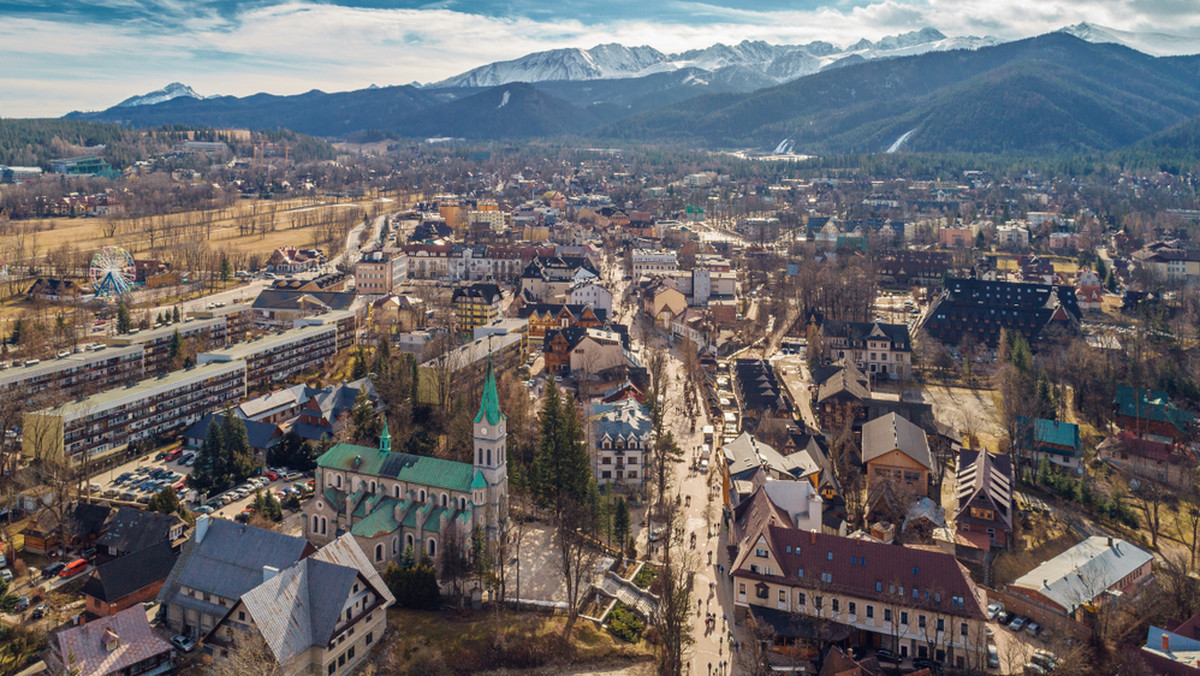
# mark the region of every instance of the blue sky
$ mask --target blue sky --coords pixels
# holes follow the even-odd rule
[[[1200,2],[1193,0],[627,0],[542,2],[531,0],[444,0],[440,2],[365,0],[0,0],[0,117],[58,116],[73,110],[101,110],[127,97],[179,80],[204,94],[300,93],[314,88],[336,91],[379,85],[435,81],[491,61],[514,58],[530,52],[561,47],[590,47],[600,43],[647,44],[667,52],[750,39],[792,44],[821,39],[841,45],[932,26],[947,34],[1019,38],[1086,21],[1121,29],[1200,37]]]

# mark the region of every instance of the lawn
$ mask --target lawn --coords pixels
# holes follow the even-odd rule
[[[601,630],[587,620],[577,620],[570,645],[564,646],[560,638],[565,621],[565,617],[528,613],[482,611],[459,616],[451,612],[430,612],[395,609],[389,611],[389,631],[378,659],[378,673],[415,673],[424,676],[439,676],[443,674],[476,674],[490,671],[536,669],[551,673],[567,671],[572,667],[632,665],[650,660],[651,656],[645,644],[631,645]]]

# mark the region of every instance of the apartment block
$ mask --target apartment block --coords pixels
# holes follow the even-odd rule
[[[637,249],[632,252],[632,274],[635,279],[646,273],[665,272],[678,270],[678,263],[676,253],[668,251],[659,251],[644,249]]]
[[[356,288],[360,295],[386,295],[394,292],[407,278],[407,256],[398,251],[377,250],[368,252],[355,264],[354,275]]]
[[[297,374],[316,369],[337,352],[337,323],[304,326],[274,334],[259,337],[221,350],[197,354],[197,363],[202,365],[244,362],[246,390],[257,390],[291,378]]]
[[[24,366],[0,371],[0,398],[7,402],[22,402],[27,406],[40,406],[56,401],[67,401],[84,395],[122,386],[143,379],[143,348],[139,345],[120,347],[109,347],[102,345],[88,345],[78,352],[54,360],[32,361]]]
[[[170,346],[176,330],[184,340],[194,342],[196,352],[225,347],[227,343],[227,322],[224,316],[201,319],[188,319],[183,322],[140,331],[135,329],[128,334],[106,337],[102,339],[105,344],[122,347],[141,346],[144,352],[143,361],[145,374],[149,376],[159,375],[171,371],[170,358]]]
[[[117,452],[131,443],[183,428],[198,421],[207,414],[237,402],[246,395],[246,361],[236,360],[230,362],[204,364],[53,407],[24,414],[23,452],[34,457],[58,457],[65,454],[73,465],[87,457],[95,459]]]
[[[204,310],[190,312],[189,317],[200,320],[224,318],[226,323],[226,344],[231,344],[245,340],[247,336],[254,328],[254,311],[251,303],[241,303],[223,304]]]

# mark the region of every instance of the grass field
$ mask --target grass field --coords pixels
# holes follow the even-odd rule
[[[285,245],[310,246],[320,225],[332,215],[351,211],[361,217],[397,208],[408,201],[406,196],[379,193],[355,200],[328,198],[299,198],[284,200],[241,200],[226,208],[184,212],[158,217],[160,229],[166,231],[204,223],[210,247],[250,253],[266,253]],[[59,218],[0,221],[0,250],[11,262],[17,257],[41,257],[65,244],[87,252],[109,245],[122,246],[135,255],[150,249],[150,241],[142,222],[123,218]],[[238,227],[256,221],[260,223],[274,222],[251,235]],[[105,232],[114,229],[112,236]]]
[[[568,673],[583,665],[594,667],[643,666],[652,658],[645,641],[631,646],[585,620],[577,620],[570,645],[563,646],[560,637],[565,618],[537,614],[508,612],[498,615],[492,612],[478,612],[457,616],[450,612],[429,612],[396,609],[389,611],[389,631],[376,664],[378,673],[413,673],[429,676],[452,674],[513,673]]]

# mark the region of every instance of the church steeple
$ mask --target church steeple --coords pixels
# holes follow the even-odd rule
[[[489,354],[488,368],[483,389],[479,411],[473,422],[478,423],[486,420],[489,425],[498,425],[502,416],[499,405],[498,396],[492,359]]]
[[[387,426],[386,416],[383,422],[383,427],[379,439],[379,448],[380,452],[385,453],[390,452],[391,444],[391,436]]]

